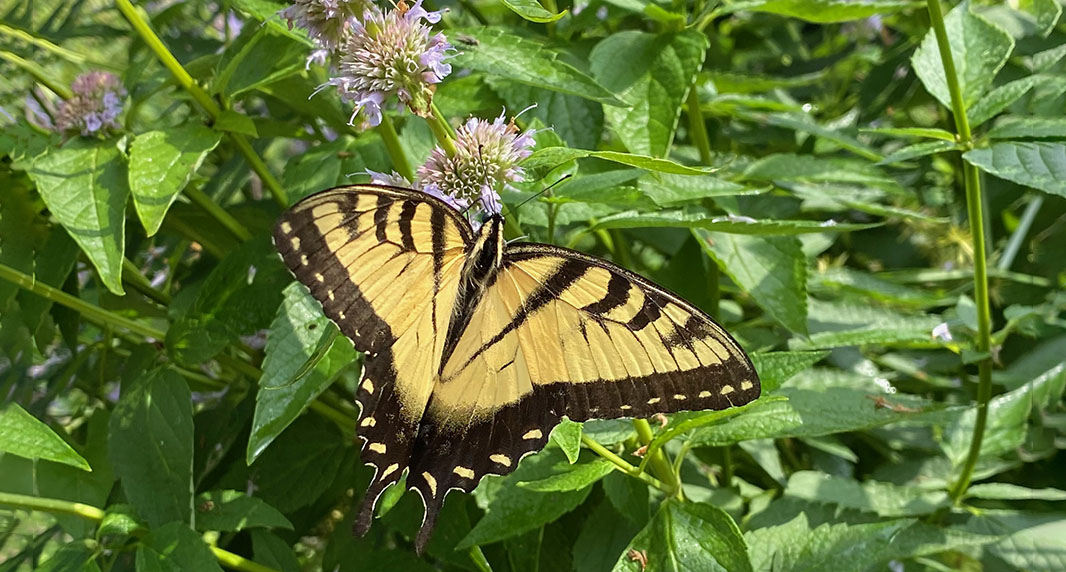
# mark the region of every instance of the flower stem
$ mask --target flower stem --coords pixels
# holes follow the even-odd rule
[[[431,106],[432,114],[426,120],[443,150],[450,157],[454,156],[457,151],[454,141],[454,134],[450,125],[434,102]]]
[[[0,50],[0,59],[6,60],[16,66],[22,68],[32,75],[36,80],[64,100],[69,99],[73,97],[73,93],[68,86],[53,80],[41,66],[34,62],[25,59],[13,53],[4,50]]]
[[[113,326],[125,329],[145,337],[161,340],[165,339],[165,332],[142,323],[108,311],[46,284],[36,281],[34,278],[0,263],[0,279],[6,280],[18,286],[78,312],[88,320],[100,326],[105,327]]]
[[[584,446],[615,465],[621,471],[635,478],[637,478],[669,495],[672,494],[674,489],[636,467],[628,463],[620,457],[587,435],[582,434],[582,443]]]
[[[992,394],[991,373],[991,319],[988,280],[985,225],[980,177],[977,168],[963,161],[963,173],[968,216],[973,244],[974,268],[974,293],[978,325],[976,344],[977,351],[986,356],[978,362],[979,384],[977,394],[977,412],[971,444],[966,461],[950,493],[956,505],[960,503],[968,488],[979,458],[987,422],[989,402]],[[940,0],[927,0],[927,6],[944,69],[952,104],[952,111],[961,147],[968,149],[973,147],[972,135],[948,38]]]
[[[189,93],[192,97],[214,121],[218,120],[223,111],[221,107],[195,80],[174,56],[129,0],[116,0],[116,6],[138,34],[163,65],[173,76],[179,85]],[[277,202],[282,206],[287,206],[287,196],[279,183],[243,135],[227,131],[227,135],[245,158],[251,168],[260,178]]]
[[[105,511],[94,506],[63,500],[0,492],[0,505],[8,506],[25,510],[72,515],[96,522],[100,522],[106,515]],[[244,572],[277,572],[272,569],[220,548],[212,546],[211,550],[219,562],[230,568]],[[141,535],[147,532],[143,529],[135,529],[132,534]]]
[[[1039,212],[1044,202],[1044,198],[1042,194],[1036,193],[1032,197],[1021,217],[1017,227],[1012,234],[996,266],[997,270],[1009,270],[1016,256],[1031,228],[1036,216]]]
[[[669,487],[668,494],[677,496],[678,500],[684,500],[680,481],[671,464],[667,458],[664,451],[660,449],[645,453],[651,456],[650,463],[652,472]],[[649,423],[646,419],[633,419],[632,423],[637,432],[639,440],[646,446],[652,442],[654,436]]]
[[[378,133],[381,138],[392,161],[393,167],[398,173],[410,181],[414,181],[414,172],[400,143],[397,132],[390,118],[387,114],[382,114],[382,120],[380,124],[377,128]]]
[[[154,288],[146,277],[141,272],[132,261],[124,257],[122,263],[123,279],[127,284],[147,297],[162,305],[166,306],[170,304],[171,300],[171,295]]]
[[[205,193],[195,186],[189,185],[182,192],[195,204],[206,212],[242,243],[252,238],[249,230],[223,208],[215,202]]]

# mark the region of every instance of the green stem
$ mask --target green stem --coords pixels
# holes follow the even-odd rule
[[[100,522],[106,515],[104,510],[90,505],[62,500],[7,493],[0,492],[0,505],[8,506],[26,510],[72,515],[96,522]],[[213,546],[211,550],[220,563],[230,568],[246,572],[277,572],[273,569],[256,563],[241,556]],[[132,532],[138,536],[145,533],[145,529],[137,529]]]
[[[710,166],[713,159],[708,135],[703,115],[701,111],[697,87],[695,84],[690,88],[687,100],[686,105],[689,122],[689,131],[692,142],[697,148],[700,155],[701,163],[706,166]]]
[[[635,478],[637,478],[669,495],[674,494],[674,488],[667,485],[636,467],[630,464],[614,453],[587,435],[582,434],[582,443],[584,446],[615,465],[621,471]]]
[[[438,142],[447,155],[451,157],[455,155],[457,151],[454,141],[454,134],[450,125],[434,102],[431,106],[432,113],[429,117],[425,118],[427,122]]]
[[[249,240],[252,236],[249,230],[223,208],[211,199],[208,195],[198,188],[191,185],[185,188],[183,192],[192,202],[206,212],[237,239],[242,242]]]
[[[186,90],[211,118],[213,122],[218,120],[223,110],[219,104],[202,88],[174,56],[162,41],[151,28],[146,18],[142,16],[129,0],[116,0],[116,6],[149,48],[182,88]],[[245,158],[251,168],[260,178],[277,202],[282,206],[287,206],[287,196],[279,183],[243,135],[230,132],[225,133]]]
[[[977,168],[967,162],[963,162],[963,170],[968,216],[973,244],[974,268],[974,296],[977,309],[978,328],[976,346],[978,352],[987,356],[991,350],[991,318],[989,294],[985,227],[980,176]],[[928,10],[944,69],[952,104],[952,110],[960,144],[965,149],[973,148],[972,136],[939,0],[927,0]],[[961,502],[972,479],[980,454],[988,416],[988,407],[992,393],[991,374],[992,364],[990,356],[978,361],[979,384],[977,394],[977,412],[971,444],[966,461],[951,491],[951,496],[956,505]]]
[[[653,474],[669,486],[669,495],[676,495],[679,500],[684,500],[680,481],[670,462],[662,449],[652,451],[646,451],[645,455],[651,455],[650,468]],[[646,446],[650,445],[654,437],[650,424],[646,419],[633,419],[632,422],[637,432],[639,440]]]
[[[129,285],[149,298],[164,306],[169,305],[171,301],[171,297],[167,294],[154,288],[133,262],[126,258],[123,258],[123,280]]]
[[[556,0],[542,0],[543,7],[554,15],[558,13],[558,9]],[[555,34],[555,28],[556,26],[555,22],[548,22],[546,25],[546,32],[549,37],[553,37]]]
[[[68,86],[54,81],[42,67],[36,63],[25,59],[13,53],[4,50],[0,50],[0,59],[6,60],[14,65],[23,69],[29,73],[40,83],[52,91],[57,95],[63,99],[69,99],[74,95]]]
[[[382,114],[382,119],[381,124],[377,127],[377,131],[382,140],[391,159],[394,169],[401,175],[410,181],[414,181],[414,172],[400,143],[399,138],[391,119],[387,114]]]
[[[136,321],[103,309],[46,284],[38,282],[34,278],[0,263],[0,279],[6,280],[18,286],[78,312],[86,319],[100,326],[113,326],[125,329],[143,336],[159,340],[165,339],[165,332]]]

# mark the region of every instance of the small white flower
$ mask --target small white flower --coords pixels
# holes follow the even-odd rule
[[[941,341],[948,342],[953,341],[953,337],[951,333],[948,325],[946,322],[942,322],[932,329],[932,338]]]
[[[730,222],[737,223],[744,223],[749,224],[758,222],[757,220],[751,217],[740,215],[728,214],[730,215],[712,218],[712,223]]]

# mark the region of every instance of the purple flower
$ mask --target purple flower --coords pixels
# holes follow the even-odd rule
[[[373,6],[364,12],[363,21],[350,20],[351,31],[345,43],[338,51],[340,56],[339,75],[329,82],[338,88],[343,98],[355,104],[351,122],[362,112],[364,116],[363,127],[378,125],[381,120],[381,107],[386,97],[395,95],[415,113],[424,116],[429,116],[433,90],[432,85],[438,83],[451,72],[451,66],[444,61],[451,48],[443,34],[431,34],[430,24],[439,22],[442,12],[427,12],[421,5],[421,0],[409,7],[401,0],[394,10],[384,12]]]
[[[524,173],[518,163],[531,154],[534,143],[532,131],[520,132],[513,120],[505,123],[505,114],[501,115],[491,122],[473,117],[457,129],[456,143],[456,153],[449,157],[439,146],[434,149],[426,163],[418,169],[418,179],[424,191],[432,194],[448,196],[463,206],[478,202],[483,212],[497,215],[501,209],[499,190],[508,187],[509,183],[523,180]]]
[[[308,60],[308,65],[312,61],[325,61],[325,57],[334,52],[346,42],[351,30],[351,21],[369,7],[368,0],[295,0],[293,4],[279,12],[280,16],[287,20],[289,28],[298,27],[305,29],[309,36],[322,48],[315,51]]]
[[[78,76],[71,85],[73,94],[71,98],[59,104],[56,115],[56,127],[58,131],[71,133],[76,132],[85,136],[119,130],[118,117],[123,109],[123,102],[127,92],[117,77],[111,73],[95,71]]]

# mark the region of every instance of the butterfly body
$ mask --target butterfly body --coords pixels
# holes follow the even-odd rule
[[[363,460],[376,469],[354,526],[359,534],[369,529],[375,503],[383,491],[407,472],[407,485],[421,496],[427,509],[415,546],[424,549],[448,490],[471,491],[484,475],[511,473],[523,456],[544,448],[551,428],[564,416],[576,421],[598,418],[638,417],[684,410],[721,409],[749,402],[760,395],[759,379],[750,361],[732,337],[703,312],[650,281],[596,257],[549,245],[505,242],[502,217],[490,217],[476,234],[459,212],[421,191],[368,185],[335,188],[306,198],[282,216],[275,230],[275,242],[289,268],[323,305],[323,310],[366,356],[357,395]]]

